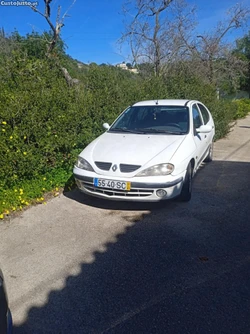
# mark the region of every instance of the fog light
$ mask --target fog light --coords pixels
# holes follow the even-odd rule
[[[166,191],[162,189],[158,189],[156,192],[156,194],[157,196],[162,198],[163,197],[167,195],[167,192]]]

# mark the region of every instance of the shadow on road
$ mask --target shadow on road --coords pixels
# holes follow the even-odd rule
[[[28,312],[26,322],[15,328],[14,334],[69,333],[175,333],[250,333],[250,240],[250,216],[249,212],[250,194],[250,163],[216,161],[205,166],[197,175],[194,182],[193,197],[190,203],[169,202],[163,206],[153,206],[150,213],[146,215],[139,221],[135,219],[132,225],[126,229],[126,233],[118,235],[115,243],[106,244],[105,253],[98,252],[94,254],[94,263],[81,263],[81,273],[77,276],[65,277],[65,287],[59,291],[51,291],[46,304],[41,307],[32,307]],[[140,206],[133,204],[103,201],[88,199],[75,191],[68,195],[72,200],[97,207],[124,210],[123,219],[131,219],[126,214],[126,210],[140,210]]]

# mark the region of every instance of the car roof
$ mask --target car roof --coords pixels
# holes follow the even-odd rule
[[[190,101],[191,100],[183,99],[161,99],[157,100],[158,99],[154,100],[150,100],[137,102],[138,103],[133,104],[133,106],[156,106],[154,105],[167,106],[165,105],[170,106],[187,106],[187,105]]]

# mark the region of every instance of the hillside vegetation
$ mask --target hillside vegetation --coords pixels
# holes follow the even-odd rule
[[[210,108],[216,123],[216,139],[226,135],[229,130],[232,120],[238,117],[244,117],[249,111],[250,106],[248,101],[233,102],[224,100],[218,100],[216,96],[216,90],[214,86],[192,75],[191,70],[185,70],[185,63],[166,75],[156,76],[152,73],[141,68],[138,74],[134,74],[116,67],[107,65],[98,66],[95,63],[78,68],[78,62],[66,55],[63,42],[59,41],[56,51],[52,57],[46,57],[46,49],[43,36],[33,33],[22,37],[16,32],[7,37],[2,34],[0,40],[0,134],[0,218],[4,218],[12,211],[20,210],[34,202],[44,202],[44,194],[50,191],[57,195],[60,187],[70,189],[74,183],[72,179],[72,167],[80,151],[92,140],[103,132],[102,126],[104,122],[112,123],[123,109],[136,101],[148,99],[177,98],[197,99],[202,101]],[[62,63],[72,76],[80,81],[77,85],[69,86],[62,74],[61,67]]]

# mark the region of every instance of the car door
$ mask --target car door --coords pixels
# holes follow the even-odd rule
[[[195,157],[196,161],[196,168],[198,168],[200,164],[203,160],[204,159],[207,152],[207,133],[198,133],[197,130],[201,125],[204,125],[202,117],[199,109],[196,103],[192,105],[192,109],[193,127],[193,136],[196,147],[196,153]]]

